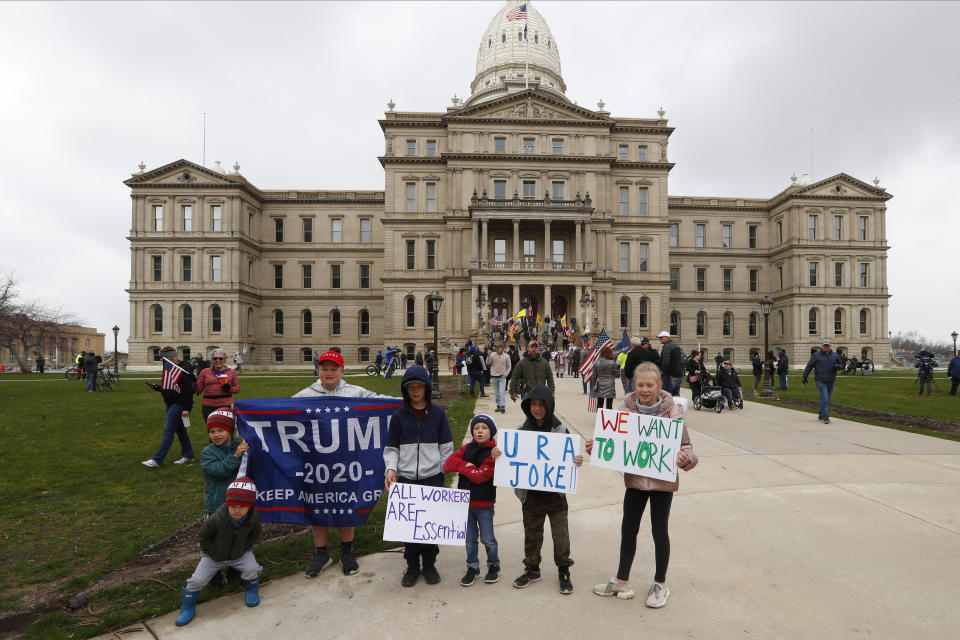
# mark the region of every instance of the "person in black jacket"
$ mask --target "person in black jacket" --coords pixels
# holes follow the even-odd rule
[[[147,385],[162,394],[166,407],[166,415],[163,438],[157,452],[150,458],[142,462],[144,466],[154,469],[158,468],[171,447],[175,434],[180,441],[182,457],[173,464],[187,464],[195,461],[191,442],[183,421],[183,417],[188,417],[193,405],[193,392],[196,379],[194,375],[179,366],[181,361],[174,346],[166,346],[160,352],[160,356],[175,364],[177,375],[172,388],[164,389],[158,384]]]
[[[702,361],[702,355],[701,351],[694,349],[691,353],[691,355],[686,364],[686,371],[691,390],[693,401],[702,394],[702,388],[708,373]]]
[[[789,368],[789,361],[785,351],[781,349],[779,353],[776,370],[779,377],[780,386],[780,390],[785,391],[787,390],[787,379]]]
[[[755,380],[753,391],[756,393],[762,380],[763,370],[763,363],[759,353],[755,353],[753,356],[751,361],[753,373]]]
[[[734,409],[734,400],[735,392],[742,387],[740,380],[737,373],[733,368],[729,361],[723,361],[721,370],[718,375],[718,380],[720,384],[722,392],[727,401],[729,409]]]

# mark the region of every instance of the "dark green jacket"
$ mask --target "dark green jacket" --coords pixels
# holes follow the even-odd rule
[[[226,504],[223,504],[210,516],[202,524],[199,534],[201,551],[212,559],[219,562],[238,559],[247,551],[252,549],[260,534],[261,528],[259,516],[253,508],[249,510],[248,515],[242,523],[236,524],[230,519]]]
[[[555,389],[552,370],[548,361],[540,356],[533,360],[528,353],[521,358],[511,372],[510,387],[509,391],[511,395],[529,391],[539,384],[547,384],[552,394]]]
[[[201,457],[201,465],[206,483],[206,489],[204,510],[206,514],[211,514],[221,505],[225,503],[227,487],[236,477],[242,459],[234,455],[239,442],[234,439],[226,444],[218,446],[211,443],[203,449]]]

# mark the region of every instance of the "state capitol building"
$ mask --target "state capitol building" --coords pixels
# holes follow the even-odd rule
[[[438,317],[441,347],[487,336],[490,317],[508,318],[527,306],[542,316],[575,318],[579,328],[605,326],[610,335],[652,336],[667,329],[683,349],[726,350],[739,367],[764,345],[764,320],[758,301],[767,294],[774,300],[768,323],[771,349],[783,348],[796,366],[826,337],[847,354],[888,361],[886,202],[892,197],[886,190],[841,173],[819,182],[800,180],[768,198],[690,197],[668,193],[670,127],[662,111],[652,117],[622,117],[576,105],[566,97],[557,43],[543,17],[527,3],[527,42],[523,39],[524,20],[507,19],[520,2],[509,1],[497,12],[480,40],[470,97],[437,112],[387,111],[379,122],[383,135],[384,190],[262,190],[235,169],[207,168],[182,159],[126,179],[132,198],[129,365],[155,365],[160,347],[173,344],[187,357],[219,347],[232,353],[250,345],[243,363],[260,367],[303,367],[315,350],[338,349],[350,365],[369,360],[388,344],[412,354],[432,346],[435,320],[427,299],[436,291],[445,298]]]

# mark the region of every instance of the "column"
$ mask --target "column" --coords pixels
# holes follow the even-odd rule
[[[575,257],[577,269],[582,269],[582,224],[578,221],[575,226],[576,227],[575,240]],[[580,295],[578,292],[577,299],[579,302]]]
[[[551,231],[551,222],[547,219],[544,223],[544,236],[545,240],[544,247],[544,260],[546,269],[552,269],[552,253],[550,233]]]
[[[590,225],[589,221],[584,223],[584,241],[583,258],[585,264],[591,261],[591,242],[592,242]],[[595,264],[593,268],[597,268]]]
[[[460,289],[455,289],[452,293],[450,306],[448,308],[448,313],[452,315],[452,320],[448,320],[454,331],[459,332],[461,331],[461,299],[462,297]]]
[[[512,289],[512,304],[511,308],[512,316],[519,312],[520,308],[520,288],[518,284],[513,284]]]
[[[513,225],[513,269],[519,269],[520,263],[520,253],[519,230],[519,222],[514,220]],[[515,306],[518,306],[519,299],[515,290]]]
[[[541,316],[544,317],[550,316],[552,321],[554,321],[551,304],[552,298],[552,288],[550,284],[545,284],[544,287],[544,303],[543,301]]]
[[[478,241],[479,241],[478,224],[478,220],[472,220],[472,265],[475,269],[478,265],[479,258]]]
[[[471,285],[471,298],[469,302],[471,309],[471,316],[473,319],[471,322],[471,330],[475,330],[477,326],[476,321],[476,314],[472,310],[475,304],[480,289],[478,285]]]
[[[480,255],[481,264],[484,265],[488,262],[488,227],[489,221],[485,219],[482,222],[481,244]]]

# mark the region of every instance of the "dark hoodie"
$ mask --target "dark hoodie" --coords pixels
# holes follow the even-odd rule
[[[520,425],[519,430],[559,433],[563,434],[568,433],[566,426],[554,415],[555,406],[554,395],[546,385],[541,384],[536,386],[526,394],[521,403],[522,410],[526,416],[526,420]],[[547,411],[541,424],[530,413],[530,402],[535,399],[544,403]],[[515,489],[515,493],[522,503],[526,500],[528,493],[539,494],[545,494],[550,492],[521,489]]]
[[[442,473],[444,460],[453,452],[452,436],[447,418],[443,408],[432,405],[430,377],[425,368],[414,364],[402,375],[401,386],[404,406],[396,411],[392,416],[383,453],[386,469],[396,471],[398,477],[411,480],[425,479]],[[422,382],[426,387],[425,397],[426,407],[423,417],[419,419],[410,406],[410,400],[406,385],[412,381]]]

